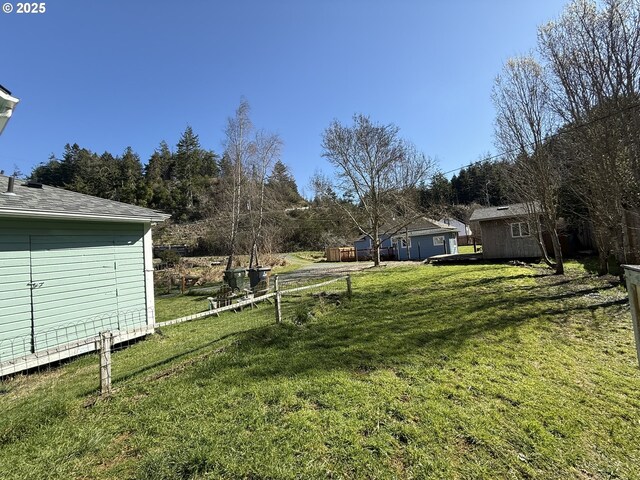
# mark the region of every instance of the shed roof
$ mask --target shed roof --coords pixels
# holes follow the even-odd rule
[[[533,207],[534,211],[539,211],[539,206],[537,202],[531,203],[533,204],[521,203],[513,204],[505,206],[483,208],[475,210],[471,216],[469,221],[479,221],[506,218],[520,217],[528,215],[530,212],[530,208]]]
[[[0,216],[50,218],[91,219],[107,221],[156,222],[167,220],[171,215],[150,209],[115,201],[44,185],[40,188],[29,187],[26,182],[16,179],[13,190],[14,194],[7,193],[9,177],[0,174]]]

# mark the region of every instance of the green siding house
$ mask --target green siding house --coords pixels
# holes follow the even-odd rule
[[[95,345],[85,340],[107,330],[126,332],[120,339],[129,339],[150,333],[155,323],[154,307],[151,224],[166,220],[169,216],[149,209],[72,192],[31,182],[25,183],[0,175],[0,376],[59,360],[95,349]]]

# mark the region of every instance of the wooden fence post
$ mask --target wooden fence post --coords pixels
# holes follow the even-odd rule
[[[276,323],[280,323],[282,319],[281,304],[281,294],[279,288],[279,280],[278,275],[274,275],[275,291],[276,294],[275,299],[275,307]]]
[[[352,282],[351,275],[347,275],[346,279],[347,287],[347,294],[348,298],[351,298],[352,296]]]
[[[103,395],[111,393],[111,349],[113,337],[111,331],[100,332],[100,376],[101,394]]]
[[[629,298],[633,328],[636,346],[636,351],[639,363],[640,365],[640,302],[638,285],[640,285],[640,266],[636,265],[624,265],[626,281]]]

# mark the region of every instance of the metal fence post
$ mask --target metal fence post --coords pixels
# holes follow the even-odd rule
[[[100,378],[101,394],[103,395],[111,393],[111,349],[113,336],[111,332],[100,332]]]
[[[347,294],[348,298],[351,298],[352,296],[352,282],[351,275],[347,275],[346,279],[347,287]]]
[[[281,294],[279,288],[279,280],[278,275],[274,275],[275,291],[276,294],[275,299],[275,307],[276,323],[280,323],[282,319],[281,304]]]

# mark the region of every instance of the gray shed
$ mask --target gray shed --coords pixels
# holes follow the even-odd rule
[[[526,203],[521,203],[504,206],[483,208],[475,210],[470,219],[476,233],[480,230],[482,245],[483,258],[490,259],[510,259],[537,258],[541,257],[540,249],[534,233],[537,229],[531,225],[531,216]],[[529,205],[535,211],[537,205]]]
[[[129,338],[147,334],[155,323],[153,279],[151,225],[166,220],[170,216],[149,209],[33,183],[23,183],[0,175],[0,333],[0,376],[93,350],[95,346],[81,341],[105,330],[129,331],[139,327],[139,332],[132,332]]]

